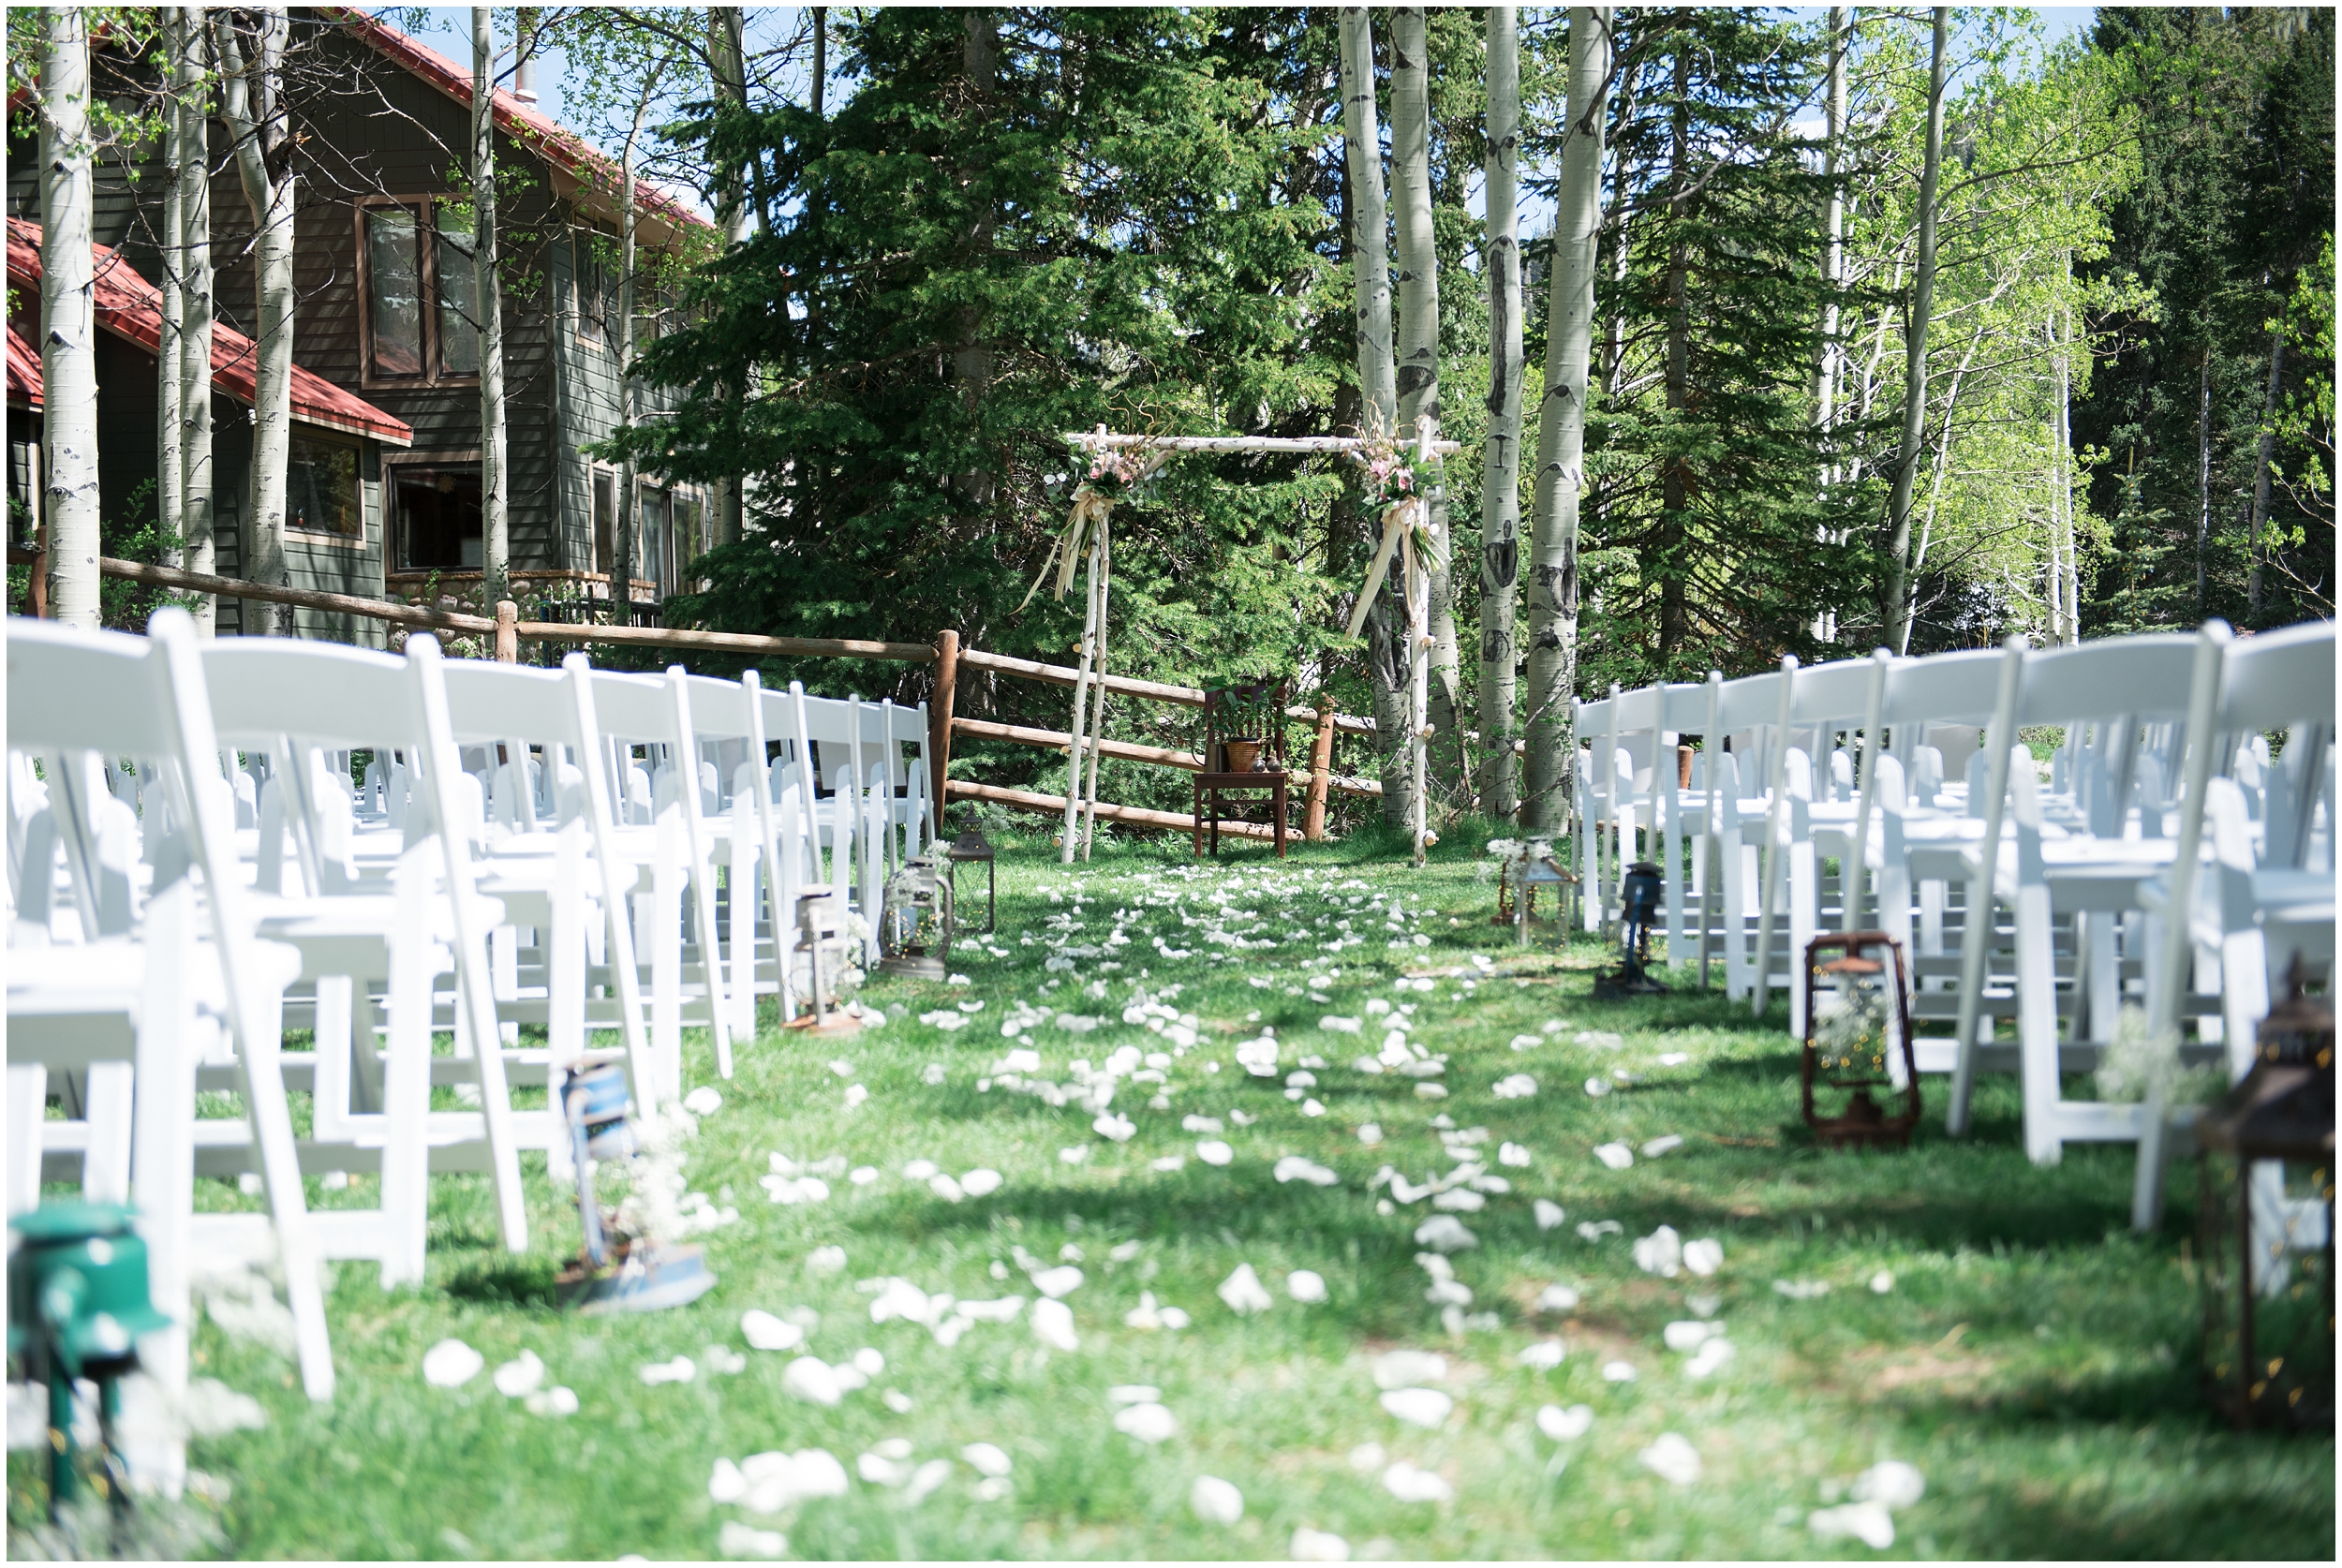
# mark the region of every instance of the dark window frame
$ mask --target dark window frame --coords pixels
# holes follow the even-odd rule
[[[407,563],[410,546],[400,525],[397,489],[400,469],[484,465],[484,451],[477,448],[427,451],[407,451],[383,455],[381,476],[386,576],[417,576],[432,573],[477,574],[482,568],[460,566],[411,566]],[[482,549],[484,558],[485,539],[483,516]]]
[[[359,331],[359,385],[364,391],[393,391],[417,388],[478,388],[480,374],[446,372],[439,320],[446,304],[439,287],[437,212],[440,203],[458,200],[456,193],[440,192],[410,195],[366,196],[352,201]],[[380,376],[376,371],[373,276],[367,229],[368,211],[402,207],[414,217],[420,238],[429,243],[419,243],[419,308],[422,344],[423,375],[412,377]]]
[[[295,422],[289,440],[334,448],[348,452],[353,460],[354,512],[358,527],[354,533],[343,533],[295,526],[290,516],[290,498],[288,495],[287,540],[306,544],[363,551],[368,545],[365,506],[365,449],[362,442],[354,438],[325,433]]]

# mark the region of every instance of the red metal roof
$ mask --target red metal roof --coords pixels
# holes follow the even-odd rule
[[[618,163],[591,148],[575,133],[502,87],[493,91],[493,113],[498,129],[535,149],[556,166],[609,192],[616,192],[622,176]],[[378,18],[358,10],[336,8],[330,12],[348,24],[359,37],[456,102],[468,107],[472,102],[472,72]],[[645,183],[638,182],[637,200],[642,209],[669,222],[712,231],[714,226],[689,208]]]
[[[24,406],[36,411],[43,407],[41,362],[37,352],[11,325],[7,330],[7,399],[11,406]]]
[[[92,244],[97,325],[152,355],[159,351],[161,326],[160,291],[109,246]],[[298,422],[375,438],[402,448],[412,444],[412,426],[296,363],[291,371],[291,413]],[[255,400],[256,361],[252,339],[222,324],[214,328],[213,377],[215,387],[248,406]],[[24,219],[8,219],[7,261],[10,283],[37,293],[42,274],[40,227]],[[8,373],[10,394],[15,394],[19,377],[17,334],[11,331]],[[27,349],[31,396],[39,397],[40,360]]]

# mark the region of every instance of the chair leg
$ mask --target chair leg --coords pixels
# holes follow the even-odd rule
[[[129,1201],[135,1068],[129,1061],[94,1062],[88,1071],[87,1141],[83,1163],[83,1197],[91,1203],[121,1204]]]
[[[2019,888],[2015,911],[2020,1041],[2023,1098],[2023,1125],[2027,1154],[2035,1164],[2049,1165],[2061,1161],[2063,1136],[2057,1114],[2062,1101],[2051,896],[2046,886],[2031,885]],[[1992,927],[1986,903],[1985,933]]]
[[[46,1117],[47,1072],[39,1063],[10,1064],[7,1071],[7,1208],[11,1215],[30,1210],[38,1206],[41,1181],[41,1125]]]

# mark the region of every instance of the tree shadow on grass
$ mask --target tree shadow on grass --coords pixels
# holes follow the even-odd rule
[[[547,1258],[501,1254],[459,1267],[444,1282],[445,1293],[452,1298],[482,1305],[557,1309],[560,1303],[555,1281],[556,1265]]]

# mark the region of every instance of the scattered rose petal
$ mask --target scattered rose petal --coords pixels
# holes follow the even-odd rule
[[[782,1385],[785,1391],[801,1399],[826,1406],[836,1406],[840,1402],[844,1392],[833,1368],[816,1357],[801,1356],[792,1361],[783,1373]]]
[[[1244,1498],[1239,1488],[1224,1479],[1208,1475],[1199,1475],[1191,1487],[1190,1501],[1192,1510],[1206,1522],[1226,1527],[1236,1525],[1244,1515]]]
[[[1165,1442],[1176,1433],[1178,1424],[1172,1413],[1160,1403],[1148,1402],[1133,1405],[1119,1411],[1112,1421],[1117,1429],[1140,1442],[1151,1445]]]
[[[1654,1159],[1680,1147],[1684,1141],[1680,1134],[1666,1134],[1646,1141],[1640,1146],[1640,1152],[1645,1159]]]
[[[1350,1561],[1350,1549],[1347,1541],[1339,1535],[1300,1526],[1294,1532],[1288,1554],[1292,1561],[1339,1562]]]
[[[701,1086],[691,1090],[683,1100],[684,1108],[696,1117],[704,1117],[714,1115],[723,1103],[721,1094],[713,1086]]]
[[[1896,1536],[1891,1516],[1885,1505],[1875,1502],[1852,1502],[1837,1507],[1813,1511],[1808,1516],[1808,1530],[1819,1539],[1828,1540],[1847,1536],[1854,1537],[1874,1549],[1884,1550],[1892,1546]]]
[[[1080,1164],[1088,1160],[1090,1150],[1089,1146],[1074,1146],[1061,1148],[1059,1152],[1060,1161],[1069,1164]]]
[[[1661,1066],[1676,1066],[1684,1064],[1690,1060],[1689,1053],[1677,1051],[1661,1054],[1657,1059]]]
[[[1441,1253],[1449,1253],[1477,1247],[1477,1236],[1450,1214],[1437,1214],[1423,1222],[1414,1233],[1414,1239],[1418,1246],[1428,1247]]]
[[[1602,1098],[1610,1092],[1610,1086],[1608,1081],[1599,1077],[1589,1077],[1584,1083],[1583,1087],[1585,1094],[1593,1098]]]
[[[1686,1376],[1699,1380],[1710,1375],[1735,1357],[1736,1350],[1728,1339],[1714,1338],[1702,1344],[1685,1366]]]
[[[1631,1363],[1620,1360],[1613,1360],[1603,1365],[1601,1375],[1606,1382],[1619,1383],[1634,1382],[1638,1377],[1637,1370]]]
[[[1392,1464],[1383,1474],[1383,1484],[1399,1501],[1412,1502],[1451,1501],[1455,1495],[1452,1487],[1435,1472],[1418,1469],[1407,1461],[1401,1460]]]
[[[848,1263],[847,1254],[841,1246],[829,1245],[815,1250],[807,1259],[808,1267],[816,1274],[832,1275],[842,1271]]]
[[[1546,1199],[1537,1199],[1533,1202],[1533,1212],[1539,1230],[1543,1231],[1556,1228],[1564,1222],[1566,1213],[1561,1206]]]
[[[1513,1073],[1500,1080],[1491,1087],[1496,1098],[1505,1100],[1534,1097],[1537,1088],[1536,1081],[1527,1073]]]
[[[545,1363],[532,1351],[524,1350],[520,1356],[498,1367],[492,1381],[498,1392],[509,1398],[517,1398],[530,1394],[540,1386],[546,1372]]]
[[[1328,1290],[1323,1276],[1312,1270],[1297,1270],[1288,1276],[1286,1286],[1288,1294],[1295,1301],[1306,1304],[1320,1304],[1328,1300]]]
[[[1831,1287],[1827,1281],[1804,1280],[1794,1281],[1776,1279],[1771,1285],[1774,1292],[1787,1298],[1801,1300],[1816,1298],[1829,1294]]]
[[[1130,1141],[1136,1130],[1134,1123],[1127,1117],[1109,1112],[1099,1116],[1092,1122],[1093,1130],[1103,1136],[1119,1143]]]
[[[1580,1237],[1589,1242],[1597,1241],[1602,1235],[1623,1234],[1623,1226],[1620,1221],[1609,1220],[1592,1221],[1580,1221],[1576,1228]]]
[[[1702,1469],[1700,1457],[1697,1450],[1686,1439],[1673,1432],[1663,1432],[1650,1446],[1639,1451],[1637,1457],[1641,1463],[1669,1482],[1678,1486],[1688,1486],[1699,1478]]]
[[[1598,1160],[1611,1170],[1623,1170],[1635,1163],[1632,1149],[1623,1143],[1613,1142],[1598,1146],[1592,1151]]]
[[[462,1386],[485,1368],[484,1356],[461,1340],[450,1339],[437,1342],[425,1354],[422,1361],[422,1371],[427,1383],[434,1386],[451,1388]]]
[[[867,1186],[876,1181],[881,1174],[875,1167],[865,1165],[856,1167],[849,1173],[849,1180],[855,1186]]]
[[[781,1531],[761,1530],[738,1520],[726,1520],[719,1532],[718,1549],[724,1557],[778,1560],[788,1551],[788,1538]]]
[[[983,1475],[989,1477],[1002,1477],[1010,1474],[1014,1465],[1008,1454],[997,1445],[987,1442],[976,1442],[966,1445],[960,1450],[961,1457]]]
[[[1078,1350],[1078,1340],[1071,1309],[1063,1302],[1044,1297],[1033,1304],[1030,1317],[1036,1337],[1054,1348],[1069,1353]]]
[[[1347,1456],[1348,1461],[1353,1468],[1361,1472],[1371,1472],[1379,1471],[1385,1467],[1386,1457],[1386,1449],[1381,1443],[1370,1442],[1352,1448]]]
[[[1533,1163],[1530,1150],[1518,1143],[1506,1142],[1501,1145],[1499,1152],[1499,1163],[1508,1167],[1525,1167]]]
[[[1060,1298],[1081,1286],[1085,1280],[1085,1275],[1079,1267],[1066,1265],[1041,1271],[1031,1276],[1032,1283],[1045,1296],[1053,1300]]]
[[[1682,1265],[1696,1276],[1704,1277],[1713,1276],[1720,1268],[1724,1259],[1724,1250],[1720,1242],[1711,1238],[1698,1238],[1683,1244],[1682,1257]]]
[[[638,1368],[638,1376],[645,1384],[654,1386],[669,1383],[685,1383],[692,1381],[696,1374],[696,1366],[692,1359],[687,1356],[678,1355],[668,1362],[646,1364]]]
[[[1572,1311],[1579,1305],[1580,1294],[1569,1286],[1556,1283],[1546,1287],[1537,1298],[1536,1309],[1542,1311]]]
[[[1519,1352],[1516,1358],[1520,1365],[1534,1370],[1550,1370],[1560,1366],[1565,1358],[1566,1352],[1564,1343],[1559,1339],[1549,1339],[1533,1343]]]
[[[1857,1502],[1874,1502],[1890,1509],[1909,1507],[1920,1501],[1925,1491],[1925,1479],[1915,1467],[1904,1461],[1889,1460],[1875,1464],[1857,1477],[1849,1490],[1848,1496]]]
[[[1274,1303],[1251,1264],[1242,1264],[1217,1287],[1216,1293],[1231,1309],[1240,1314],[1250,1314],[1267,1310]]]
[[[1384,1135],[1382,1128],[1376,1123],[1370,1122],[1360,1126],[1357,1131],[1357,1136],[1361,1144],[1371,1147],[1382,1144]]]
[[[1162,1397],[1160,1388],[1150,1384],[1124,1384],[1111,1386],[1105,1391],[1108,1403],[1118,1406],[1144,1403],[1160,1403]]]
[[[1233,1149],[1227,1143],[1214,1138],[1197,1142],[1195,1148],[1196,1157],[1205,1163],[1215,1166],[1225,1166],[1233,1161]]]
[[[524,1406],[530,1413],[558,1418],[574,1414],[581,1406],[575,1391],[562,1384],[529,1393],[524,1399]]]
[[[948,1174],[940,1173],[929,1178],[928,1186],[935,1194],[945,1201],[955,1203],[961,1202],[965,1194],[961,1185]]]
[[[1591,1407],[1582,1403],[1566,1408],[1549,1404],[1540,1408],[1535,1418],[1539,1429],[1554,1442],[1568,1442],[1584,1435],[1593,1426],[1594,1414]]]
[[[1384,1409],[1396,1418],[1425,1427],[1437,1427],[1445,1422],[1454,1406],[1454,1401],[1448,1395],[1437,1389],[1420,1388],[1404,1388],[1386,1391],[1379,1396],[1379,1401]]]
[[[1883,1294],[1892,1293],[1895,1283],[1895,1277],[1891,1271],[1880,1270],[1873,1276],[1870,1281],[1870,1288],[1875,1294]]]
[[[1004,1180],[1001,1173],[990,1168],[979,1167],[963,1174],[959,1178],[959,1185],[963,1192],[970,1197],[984,1197],[999,1190]]]
[[[1680,1238],[1672,1227],[1661,1225],[1652,1235],[1635,1241],[1633,1255],[1638,1267],[1647,1273],[1673,1279],[1680,1271],[1682,1255]]]

